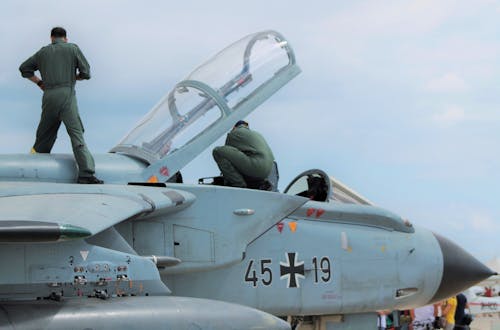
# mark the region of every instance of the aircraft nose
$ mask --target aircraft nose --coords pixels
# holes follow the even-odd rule
[[[445,299],[460,292],[489,277],[496,274],[490,269],[474,257],[459,246],[451,241],[439,235],[434,233],[442,251],[443,263],[443,273],[439,287],[431,301],[434,302]]]

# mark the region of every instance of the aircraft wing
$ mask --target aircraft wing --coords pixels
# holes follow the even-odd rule
[[[110,185],[83,185],[28,182],[24,183],[8,183],[2,182],[0,186],[0,242],[51,242],[92,236],[123,221],[135,218],[176,212],[185,208],[193,203],[196,197],[191,193],[173,189],[136,186]]]

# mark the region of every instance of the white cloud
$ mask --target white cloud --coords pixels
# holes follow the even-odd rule
[[[444,110],[432,116],[432,120],[437,123],[443,125],[451,125],[456,124],[465,120],[466,119],[465,110],[460,107],[456,105],[447,105]]]
[[[362,67],[377,55],[387,59],[392,47],[399,44],[396,40],[418,37],[434,30],[446,22],[453,11],[454,3],[446,0],[438,3],[434,1],[425,0],[421,1],[408,1],[404,2],[394,1],[365,1],[356,3],[343,9],[337,8],[325,12],[324,16],[319,15],[317,21],[312,23],[315,31],[311,35],[313,46],[325,52],[331,52],[335,60],[342,63],[350,68]]]
[[[451,72],[438,77],[431,80],[426,84],[425,89],[432,92],[441,92],[445,93],[462,92],[467,91],[468,87],[464,79],[455,73]]]
[[[499,222],[494,220],[490,217],[486,215],[482,214],[475,214],[470,221],[471,226],[473,230],[480,232],[490,232],[500,230],[500,224]]]

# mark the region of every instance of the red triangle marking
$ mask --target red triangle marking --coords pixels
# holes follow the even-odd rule
[[[318,218],[322,216],[325,212],[325,210],[323,209],[318,209],[316,213],[316,218]]]

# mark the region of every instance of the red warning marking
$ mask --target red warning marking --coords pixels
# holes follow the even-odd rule
[[[316,210],[317,209],[312,208],[308,208],[306,213],[308,217],[312,216]]]
[[[161,167],[159,171],[161,175],[165,176],[169,176],[169,171],[167,167],[163,166],[164,167]]]
[[[316,218],[318,218],[322,216],[325,212],[325,210],[323,209],[318,209],[316,212]]]
[[[282,233],[284,227],[284,223],[280,222],[277,224],[277,228],[280,234],[281,233]]]

